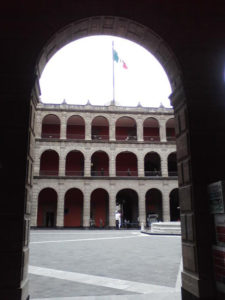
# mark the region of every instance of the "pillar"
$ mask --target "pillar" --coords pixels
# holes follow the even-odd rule
[[[161,154],[160,152],[161,160],[161,169],[162,177],[168,177],[168,160],[167,162],[168,153],[166,152],[162,152]]]
[[[116,226],[115,216],[116,204],[116,195],[115,197],[113,186],[110,190],[109,197],[109,227],[111,228],[115,228]]]
[[[65,172],[66,160],[66,156],[65,158],[62,154],[58,154],[60,155],[59,158],[59,173],[58,171],[59,176],[65,176]]]
[[[143,120],[138,118],[136,121],[137,123],[137,141],[138,141],[142,142],[143,140]]]
[[[116,167],[115,156],[112,154],[111,153],[109,160],[109,173],[110,177],[115,177],[116,175]]]
[[[141,191],[139,190],[138,200],[139,214],[139,225],[141,226],[142,222],[143,223],[145,227],[146,223],[146,215],[145,198],[145,194]]]
[[[162,119],[164,120],[160,120],[160,125],[159,123],[160,129],[160,140],[161,142],[165,142],[167,141],[166,134],[166,120]]]
[[[90,177],[91,175],[91,158],[89,154],[85,154],[84,159],[84,176],[86,177]]]
[[[169,195],[170,191],[167,183],[162,185],[164,186],[163,187],[161,191],[162,195],[162,210],[163,222],[169,222],[170,220],[170,206]]]
[[[64,112],[61,116],[61,118],[59,115],[60,121],[60,138],[62,139],[66,139],[67,124],[66,119],[66,113]]]
[[[35,131],[35,137],[37,138],[41,138],[42,124],[42,115],[41,117],[40,112],[36,112],[35,123],[34,129]]]
[[[83,227],[85,228],[89,228],[90,226],[90,207],[91,197],[89,189],[89,184],[86,184],[84,191],[83,206]]]
[[[212,261],[212,225],[207,194],[207,185],[212,182],[215,175],[213,171],[217,171],[216,177],[219,178],[219,171],[224,174],[223,164],[219,165],[217,158],[221,158],[224,151],[224,144],[218,140],[217,149],[215,146],[216,123],[219,117],[224,120],[224,114],[219,115],[221,108],[216,106],[216,89],[212,98],[203,90],[201,85],[194,86],[190,85],[185,87],[187,89],[189,98],[187,99],[183,89],[180,88],[173,92],[171,99],[174,107],[175,117],[175,126],[177,150],[179,193],[181,220],[183,263],[182,282],[182,300],[196,300],[198,299],[211,300],[217,299],[215,289]],[[211,165],[212,152],[215,156]],[[191,119],[191,133],[189,125]],[[200,123],[199,121],[200,116],[202,118]],[[221,149],[219,148],[220,143]]]
[[[31,213],[31,227],[35,227],[37,226],[37,222],[38,206],[38,199],[39,193],[35,188],[33,184],[32,198]]]
[[[138,170],[138,177],[143,177],[145,176],[144,171],[144,159],[143,155],[139,155],[137,156]]]
[[[60,190],[58,194],[57,205],[57,210],[56,223],[56,227],[64,227],[64,193],[65,195],[64,190],[64,184],[60,186]]]
[[[90,117],[87,117],[85,121],[85,140],[91,140],[91,121]]]
[[[115,120],[113,119],[111,119],[109,123],[109,140],[111,141],[115,141],[116,137],[115,139]]]

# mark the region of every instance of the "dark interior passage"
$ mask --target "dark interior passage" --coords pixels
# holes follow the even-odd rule
[[[135,154],[130,152],[121,152],[123,153],[119,153],[116,158],[116,176],[138,176],[137,163],[137,158]]]
[[[107,154],[103,151],[98,151],[94,153],[91,158],[91,175],[94,176],[109,176],[109,158]]]
[[[50,115],[45,116],[42,122],[42,135],[41,133],[42,138],[60,138],[60,121],[58,117],[52,114],[48,114]]]
[[[149,152],[151,153],[147,153],[144,160],[145,176],[161,176],[161,160],[159,154],[155,152]]]
[[[58,175],[59,167],[59,157],[57,152],[53,150],[48,150],[44,152],[43,152],[41,156],[40,163],[40,175],[47,176],[56,176]]]
[[[83,154],[79,151],[72,151],[68,153],[66,159],[66,168],[65,172],[66,176],[83,176],[84,174],[84,158]]]
[[[176,176],[178,175],[177,170],[177,159],[176,152],[171,153],[168,157],[167,162],[168,160],[168,175],[171,176]]]
[[[37,226],[40,227],[55,227],[56,225],[56,221],[57,201],[57,194],[55,190],[51,188],[47,188],[42,190],[39,194],[38,201],[38,207],[37,222]]]
[[[78,189],[75,188],[68,190],[65,195],[64,214],[64,226],[67,227],[80,227],[82,226],[83,214],[83,195],[81,191]]]
[[[159,221],[163,221],[162,210],[162,196],[161,192],[157,189],[153,188],[154,189],[150,189],[146,194],[146,216],[147,218],[149,214],[154,214],[158,215],[158,219]]]
[[[85,123],[82,117],[78,116],[72,116],[68,119],[67,124],[67,139],[72,139],[81,140],[85,138]]]
[[[92,192],[91,197],[91,209],[90,218],[91,218],[90,222],[90,226],[102,228],[102,227],[106,227],[108,226],[109,206],[109,197],[107,191],[106,191],[103,189],[99,188]]]
[[[136,192],[134,190],[130,189],[123,189],[117,193],[116,200],[116,205],[120,207],[119,208],[121,215],[121,223],[123,227],[134,227],[134,228],[139,226],[138,215],[139,217],[138,202],[138,196]]]
[[[177,188],[175,189],[173,189],[170,194],[170,220],[173,221],[179,221],[180,219],[180,210],[179,197],[179,193]]]

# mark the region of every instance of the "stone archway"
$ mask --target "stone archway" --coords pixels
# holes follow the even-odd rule
[[[4,31],[1,50],[3,54],[1,82],[3,87],[1,91],[2,100],[2,111],[10,111],[14,121],[3,116],[1,138],[3,145],[0,156],[2,184],[1,197],[11,203],[10,207],[4,205],[1,211],[4,224],[8,224],[8,233],[14,238],[7,241],[7,247],[2,249],[1,254],[6,261],[11,259],[11,252],[6,249],[16,246],[15,254],[18,258],[14,268],[10,269],[5,265],[2,269],[2,274],[10,274],[2,277],[7,290],[0,290],[1,297],[5,298],[10,293],[14,299],[20,299],[21,294],[27,295],[26,263],[28,255],[28,244],[30,204],[30,185],[23,186],[26,179],[26,169],[29,178],[32,168],[32,153],[27,153],[27,146],[30,142],[28,135],[32,135],[35,104],[38,98],[38,77],[32,94],[32,103],[29,102],[31,90],[35,82],[35,74],[39,75],[47,60],[63,45],[68,42],[68,36],[74,39],[84,36],[102,33],[117,34],[138,42],[153,52],[167,70],[173,89],[172,99],[175,110],[178,165],[183,233],[183,255],[184,261],[183,284],[183,299],[216,299],[212,270],[211,241],[211,227],[208,206],[205,202],[207,185],[211,182],[224,178],[225,146],[223,142],[224,124],[224,83],[222,79],[224,64],[224,34],[223,17],[224,5],[203,5],[198,1],[193,12],[188,1],[174,1],[173,5],[164,1],[119,1],[107,1],[100,6],[97,0],[86,1],[85,10],[80,0],[56,3],[53,7],[52,2],[33,3],[10,7],[8,2],[4,3],[2,11],[6,18],[2,19]],[[181,64],[183,85],[181,85],[181,74],[173,55],[164,40],[170,44]],[[35,72],[35,61],[43,46],[51,37],[50,41],[43,50],[40,63]],[[37,26],[38,17],[43,20],[41,26]],[[12,154],[16,142],[19,146],[17,151]],[[77,26],[69,25],[75,18]],[[14,18],[19,8],[20,18]],[[148,28],[152,28],[157,34],[152,33]],[[83,20],[86,16],[92,16],[92,18]],[[100,15],[107,15],[107,17],[97,17]],[[199,123],[199,115],[203,116]],[[7,138],[14,135],[14,139]],[[206,150],[202,156],[202,149]],[[14,190],[10,190],[13,183]],[[210,160],[213,154],[215,159]],[[13,50],[17,50],[17,56]],[[14,218],[16,212],[18,218]],[[19,284],[23,279],[23,285]],[[2,232],[4,238],[6,233]]]

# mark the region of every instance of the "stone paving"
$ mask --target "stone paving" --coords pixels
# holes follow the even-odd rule
[[[132,230],[32,230],[30,244],[30,266],[29,270],[31,299],[40,300],[71,300],[75,299],[90,300],[118,300],[123,299],[180,300],[181,242],[181,238],[177,236],[153,236],[142,234],[138,231]]]

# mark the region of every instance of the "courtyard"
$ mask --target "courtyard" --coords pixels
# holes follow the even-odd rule
[[[178,236],[158,236],[142,234],[137,230],[31,230],[30,241],[30,258],[29,265],[30,291],[31,299],[40,300],[78,300],[76,299],[89,300],[118,300],[122,299],[181,300],[180,287],[181,283],[180,274],[182,268],[181,261],[181,238]]]

